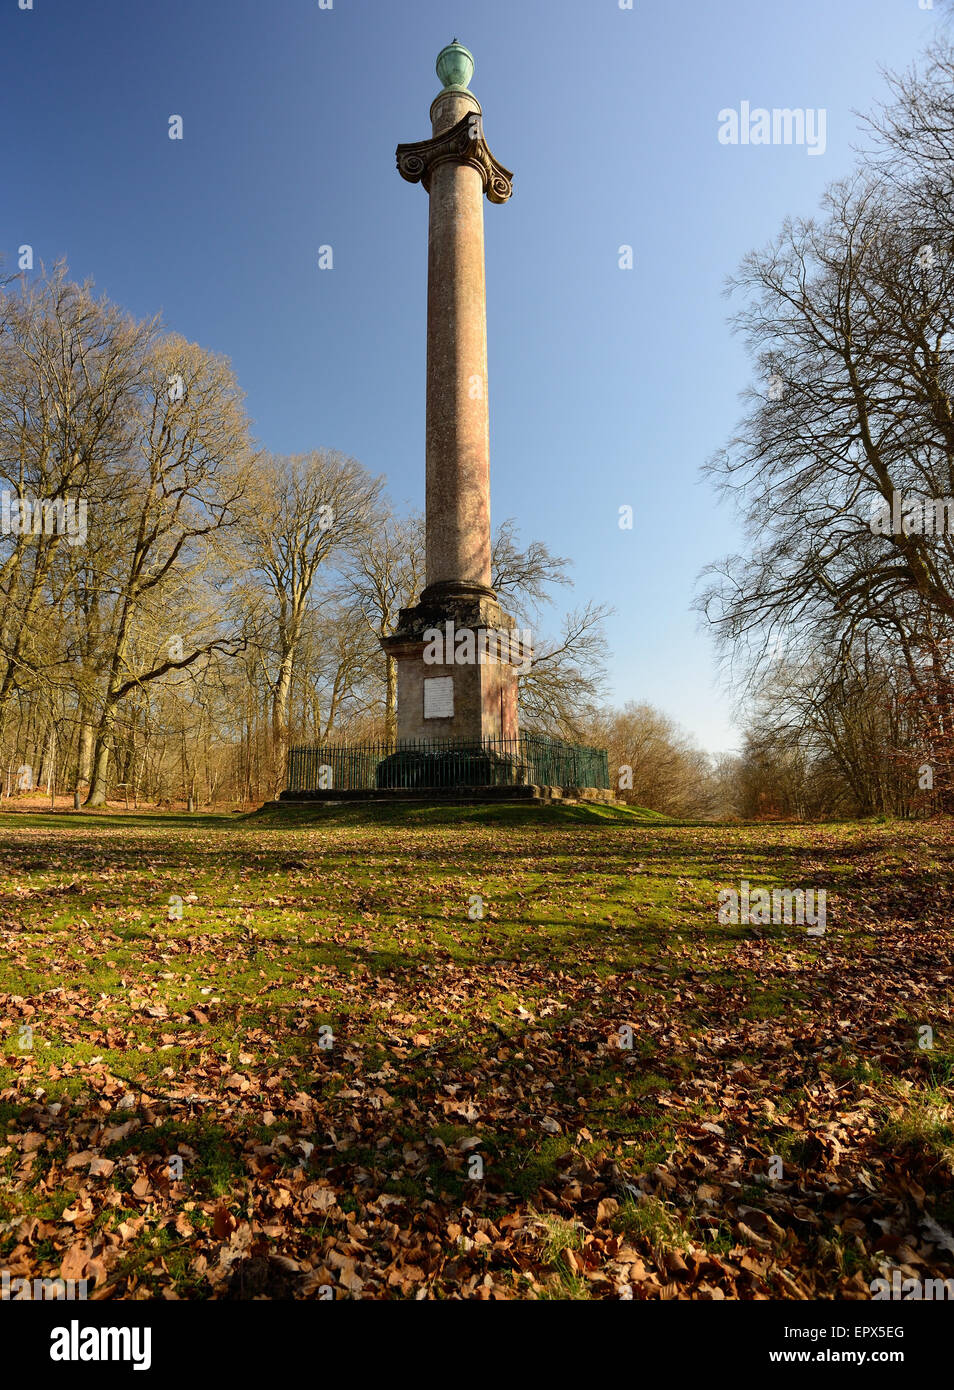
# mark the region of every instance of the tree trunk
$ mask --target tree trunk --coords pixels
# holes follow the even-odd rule
[[[393,741],[396,735],[397,679],[397,668],[395,659],[391,655],[386,655],[386,694],[385,717],[385,738],[389,741]]]
[[[293,671],[293,652],[289,648],[282,655],[274,690],[272,706],[272,718],[275,765],[275,779],[279,790],[284,784],[288,747],[288,713]]]
[[[81,783],[89,783],[91,775],[95,737],[95,728],[84,714],[82,718],[79,741],[77,781]]]
[[[85,804],[88,808],[105,805],[108,786],[108,779],[111,737],[114,715],[114,710],[107,710],[98,731],[94,748],[92,772],[89,790]]]

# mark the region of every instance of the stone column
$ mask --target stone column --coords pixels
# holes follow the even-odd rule
[[[493,158],[484,140],[480,104],[466,86],[473,72],[473,58],[456,40],[438,58],[438,72],[446,85],[431,105],[432,140],[397,148],[398,169],[408,181],[421,181],[429,194],[426,435],[426,586],[422,602],[453,597],[494,597],[491,584],[489,437],[483,195],[500,204],[512,193],[512,175]]]
[[[440,53],[436,67],[444,85],[431,107],[432,139],[397,147],[397,167],[405,180],[421,183],[429,195],[426,433],[426,586],[416,606],[402,611],[395,633],[381,642],[398,666],[398,741],[517,739],[517,670],[529,657],[529,644],[516,640],[513,620],[500,607],[492,586],[483,196],[502,204],[512,195],[512,174],[495,160],[484,141],[481,106],[467,86],[475,67],[470,53],[455,41]],[[496,650],[488,636],[501,636],[505,657],[469,657],[469,651]],[[434,654],[433,633],[447,634],[438,656]]]
[[[482,170],[456,159],[442,161],[433,170],[429,191],[429,245],[428,268],[426,451],[427,538],[426,571],[429,597],[448,590],[490,592],[491,572],[489,445]],[[468,92],[440,94],[431,109],[435,138],[469,116],[480,122],[480,105]]]

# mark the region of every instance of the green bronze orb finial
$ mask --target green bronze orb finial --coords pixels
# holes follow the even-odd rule
[[[455,38],[451,44],[442,49],[437,59],[436,69],[445,89],[466,90],[476,67],[472,54]]]

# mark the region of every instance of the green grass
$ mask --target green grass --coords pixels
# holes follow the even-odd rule
[[[901,1229],[916,1218],[906,1193],[915,1181],[942,1226],[952,1207],[952,848],[948,825],[687,826],[623,807],[518,805],[273,807],[251,817],[19,812],[0,816],[0,1226],[0,1253],[49,1276],[80,1237],[98,1250],[110,1293],[223,1297],[235,1270],[275,1291],[351,1251],[364,1297],[485,1297],[614,1297],[614,1235],[637,1251],[659,1286],[673,1277],[666,1256],[677,1256],[729,1296],[792,1296],[771,1259],[822,1296],[837,1296],[870,1258],[835,1230],[836,1195],[876,1164],[878,1198]],[[745,878],[754,886],[827,887],[829,931],[819,940],[794,927],[718,923],[717,892]],[[792,1229],[790,1242],[739,1254],[736,1205],[746,1201]],[[793,1207],[813,1209],[828,1252],[815,1270],[814,1229]],[[765,1185],[769,1156],[782,1157],[790,1190]],[[66,1161],[89,1152],[115,1165],[106,1176]],[[168,1185],[168,1157],[184,1154],[184,1183]],[[612,1223],[596,1220],[600,1200],[621,1201]],[[917,1025],[934,1028],[934,1050],[917,1049]],[[470,1176],[468,1155],[481,1156],[483,1176]],[[308,1206],[327,1185],[335,1203]],[[881,1232],[873,1219],[863,1238],[873,1247]],[[42,1225],[25,1243],[23,1219]]]

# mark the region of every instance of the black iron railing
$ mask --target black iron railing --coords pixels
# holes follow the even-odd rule
[[[289,750],[287,791],[313,793],[321,790],[412,789],[529,785],[609,789],[608,752],[539,735],[526,733],[511,739],[378,742],[362,744],[297,746]]]

